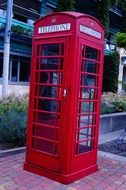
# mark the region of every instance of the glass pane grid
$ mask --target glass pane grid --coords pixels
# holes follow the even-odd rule
[[[60,42],[62,43],[53,43],[41,44],[37,45],[37,54],[36,65],[35,82],[34,80],[35,85],[34,96],[34,106],[32,136],[32,148],[37,150],[48,154],[57,155],[58,153],[58,148],[59,128],[60,124],[61,106],[62,91],[63,75],[64,50],[64,43]]]
[[[79,96],[78,107],[77,124],[76,143],[76,154],[80,154],[94,150],[95,137],[96,119],[96,113],[98,94],[99,79],[99,75],[100,69],[99,71],[100,63],[100,51],[94,48],[88,46],[82,45],[82,57],[81,61],[80,80],[80,85]]]

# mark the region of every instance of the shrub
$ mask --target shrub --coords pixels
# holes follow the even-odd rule
[[[126,112],[126,94],[124,95],[113,93],[105,93],[104,95],[103,93],[101,104],[101,114],[115,113],[120,112]]]
[[[8,110],[14,110],[18,112],[25,112],[25,113],[27,112],[28,102],[28,95],[20,96],[17,97],[17,96],[12,95],[8,97],[0,100],[0,116],[4,116]]]
[[[12,95],[8,97],[0,100],[0,141],[5,144],[9,145],[11,147],[20,146],[24,146],[25,144],[26,134],[27,116],[28,99],[28,95],[20,96],[17,97]]]
[[[23,112],[18,112],[14,110],[11,110],[7,111],[5,116],[1,118],[0,127],[0,139],[2,143],[8,144],[8,145],[13,147],[18,146],[23,146],[25,145],[26,135],[26,128],[27,118],[27,114]]]

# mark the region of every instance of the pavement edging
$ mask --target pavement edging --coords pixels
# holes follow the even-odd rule
[[[3,157],[12,155],[20,153],[25,152],[26,148],[27,147],[18,147],[20,148],[16,148],[5,150],[1,150],[0,153],[0,158]]]
[[[98,156],[102,156],[113,160],[119,161],[126,162],[126,157],[121,156],[109,153],[108,152],[98,151]]]

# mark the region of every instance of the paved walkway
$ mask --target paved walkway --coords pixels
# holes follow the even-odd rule
[[[1,158],[0,159],[0,190],[126,190],[126,162],[116,160],[108,158],[104,156],[99,155],[98,164],[99,162],[99,170],[96,172],[82,179],[68,185],[64,185],[46,178],[23,170],[22,165],[23,167],[24,157],[24,153],[14,155]]]

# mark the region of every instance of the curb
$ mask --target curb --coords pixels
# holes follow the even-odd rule
[[[124,162],[126,162],[126,157],[117,155],[111,153],[100,151],[98,151],[98,156],[102,156],[106,158],[108,158],[112,160]]]
[[[18,148],[17,148],[5,150],[0,151],[0,158],[12,155],[25,152],[26,148],[27,147],[20,147]]]

